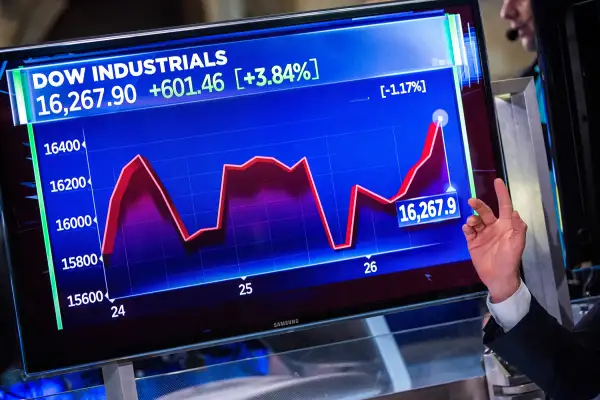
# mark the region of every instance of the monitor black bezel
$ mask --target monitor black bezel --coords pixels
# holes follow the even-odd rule
[[[129,340],[116,347],[136,349],[123,355],[105,342],[104,359],[87,362],[81,362],[86,357],[78,353],[93,345],[93,341],[86,342],[86,336],[94,334],[94,327],[73,331],[57,331],[55,327],[35,326],[30,315],[27,319],[18,295],[20,289],[13,284],[23,355],[24,369],[29,376],[47,375],[105,364],[120,359],[129,359],[194,348],[213,346],[218,344],[285,332],[291,330],[305,329],[318,324],[330,323],[346,319],[378,315],[401,308],[423,306],[433,301],[454,301],[461,298],[483,295],[484,286],[480,284],[465,288],[442,291],[396,299],[392,302],[364,304],[359,304],[351,309],[339,309],[332,312],[322,310],[301,325],[273,330],[271,320],[257,326],[246,326],[244,332],[234,332],[230,335],[214,340],[198,343],[191,339],[194,335],[192,329],[185,333],[171,330],[170,338],[160,337],[154,332],[143,331],[143,335],[120,335],[112,340]],[[416,1],[381,3],[372,5],[284,15],[145,32],[127,34],[9,49],[0,52],[2,60],[17,60],[53,56],[59,54],[108,50],[129,46],[136,46],[190,38],[259,30],[330,21],[374,16],[383,14],[445,8],[455,6],[468,6],[471,11],[478,40],[486,104],[489,115],[489,125],[497,173],[501,177],[505,176],[499,136],[495,116],[485,43],[479,6],[477,0],[445,0],[433,1]],[[153,318],[156,324],[169,325],[170,316],[159,315]],[[10,234],[1,223],[5,233],[7,250],[10,250]],[[35,360],[27,352],[35,343]],[[9,267],[14,278],[14,270],[8,256]],[[42,341],[47,351],[41,356]],[[64,353],[65,348],[70,348],[69,353]],[[23,323],[24,319],[28,321],[26,327]],[[48,286],[48,299],[51,290]]]

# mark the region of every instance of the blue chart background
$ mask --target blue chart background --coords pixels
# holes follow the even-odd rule
[[[461,215],[467,215],[469,191],[454,83],[451,68],[402,76],[381,78],[170,107],[36,125],[37,145],[41,153],[44,138],[55,140],[85,136],[99,226],[76,232],[51,232],[55,261],[67,255],[99,251],[99,237],[103,235],[109,200],[122,167],[139,154],[148,159],[169,193],[189,232],[216,225],[223,164],[242,164],[256,156],[271,156],[290,166],[306,156],[336,244],[344,243],[351,189],[356,183],[387,198],[396,194],[407,172],[420,158],[433,112],[441,108],[449,114],[449,122],[444,133],[453,186],[458,192]],[[233,232],[237,246],[218,246],[200,250],[188,256],[164,257],[174,250],[171,241],[156,242],[152,237],[171,234],[160,221],[148,221],[131,232],[126,232],[127,260],[118,244],[105,277],[112,297],[121,297],[285,269],[339,261],[350,258],[400,250],[389,272],[463,260],[468,256],[460,228],[461,219],[413,228],[398,229],[396,216],[361,216],[355,249],[333,251],[327,243],[320,220],[312,215],[299,215],[295,209],[283,210],[275,217],[251,207],[246,213],[236,212]],[[49,195],[45,186],[48,219],[52,221],[61,218],[94,212],[89,190]],[[42,181],[87,173],[87,164],[82,154],[71,154],[52,159],[41,156]],[[91,268],[74,273],[58,270],[62,291],[94,290],[105,286],[102,268]],[[381,99],[380,84],[426,79],[428,92]],[[433,247],[426,259],[421,252],[406,249],[443,243],[444,250],[438,258]],[[265,225],[270,229],[270,241],[263,242]],[[298,221],[304,222],[305,231],[298,231]]]

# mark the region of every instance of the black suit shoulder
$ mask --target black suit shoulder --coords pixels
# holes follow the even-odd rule
[[[484,329],[484,343],[510,364],[530,378],[555,400],[588,400],[600,393],[600,376],[596,366],[600,356],[600,307],[594,307],[577,326],[573,331],[564,328],[532,297],[529,313],[506,334],[492,317]]]

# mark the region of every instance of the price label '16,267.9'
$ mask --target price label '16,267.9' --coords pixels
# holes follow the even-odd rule
[[[444,193],[444,194],[411,199],[399,201],[396,204],[398,223],[400,227],[405,227],[443,221],[460,217],[460,212],[457,193],[455,192]]]

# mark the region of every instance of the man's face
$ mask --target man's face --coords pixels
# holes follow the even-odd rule
[[[536,43],[534,29],[534,23],[530,4],[530,0],[504,0],[501,12],[501,17],[510,22],[510,27],[514,29],[518,29],[519,38],[523,47],[529,51],[536,51]]]

